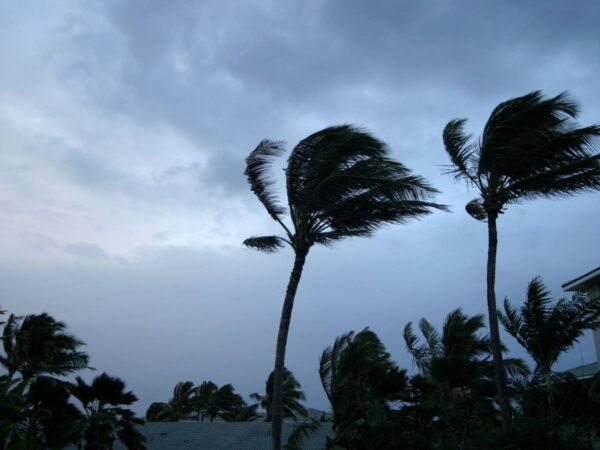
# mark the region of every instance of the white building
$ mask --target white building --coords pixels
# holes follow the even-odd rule
[[[586,293],[589,299],[595,299],[600,297],[600,267],[597,268],[574,279],[563,284],[562,287],[566,292],[581,292]],[[591,376],[600,370],[600,329],[596,329],[594,332],[594,337],[596,356],[596,362],[573,369],[569,371],[579,378]]]

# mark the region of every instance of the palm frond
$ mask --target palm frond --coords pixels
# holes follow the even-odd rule
[[[243,243],[246,247],[257,250],[269,253],[275,252],[284,247],[284,243],[287,242],[285,239],[278,236],[272,235],[274,236],[257,236],[246,239]]]
[[[464,134],[464,125],[467,119],[454,119],[447,124],[443,132],[443,139],[445,148],[452,162],[452,166],[448,166],[446,173],[451,175],[457,180],[463,178],[470,182],[475,182],[475,176],[473,166],[476,162],[474,159],[475,144],[468,144],[472,136]]]
[[[272,188],[274,182],[270,177],[270,171],[273,158],[280,156],[284,151],[284,143],[267,140],[263,140],[259,144],[250,154],[246,159],[246,167],[245,174],[252,190],[263,205],[271,217],[275,220],[280,220],[280,216],[285,214],[285,208],[278,204],[276,196]]]
[[[285,446],[285,450],[301,450],[305,439],[318,430],[321,426],[320,422],[316,420],[311,418],[295,426],[289,437]]]

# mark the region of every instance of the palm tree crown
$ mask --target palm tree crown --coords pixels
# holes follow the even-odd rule
[[[592,300],[579,296],[569,300],[561,298],[553,306],[549,292],[540,277],[536,277],[529,283],[524,304],[518,309],[514,307],[506,297],[504,301],[504,314],[499,311],[499,319],[503,326],[532,357],[536,365],[534,375],[545,375],[550,372],[561,354],[572,348],[585,331],[600,326],[600,298]]]
[[[448,123],[443,133],[444,145],[453,165],[447,170],[458,179],[463,179],[477,188],[481,197],[468,205],[467,210],[478,219],[484,219],[488,216],[500,214],[506,205],[526,199],[570,195],[586,190],[600,189],[600,155],[592,144],[592,139],[600,134],[600,125],[579,128],[574,121],[578,113],[578,106],[565,92],[553,98],[545,99],[540,91],[534,91],[524,96],[515,98],[499,104],[493,111],[479,140],[474,142],[463,130],[466,119],[457,119]]]
[[[5,366],[10,377],[18,371],[25,380],[40,374],[65,375],[80,369],[88,367],[89,358],[87,354],[78,350],[84,343],[66,332],[66,325],[45,313],[38,315],[34,314],[25,316],[23,319],[11,314],[4,327],[3,340],[4,356],[0,355],[0,363]]]
[[[298,416],[307,417],[308,413],[306,409],[300,402],[306,399],[304,392],[301,390],[301,386],[291,371],[286,368],[283,374],[283,394],[282,398],[283,412],[283,417],[293,419],[294,421],[298,420]],[[266,411],[266,421],[270,422],[272,419],[272,404],[273,388],[274,372],[271,372],[266,382],[266,391],[264,396],[257,393],[250,394],[251,398],[259,402],[260,407]]]
[[[385,223],[401,223],[430,213],[432,208],[444,209],[441,205],[428,201],[436,191],[423,178],[411,174],[405,166],[388,158],[386,145],[369,134],[349,125],[343,125],[324,129],[302,140],[293,150],[288,160],[286,175],[288,209],[280,205],[272,188],[273,182],[269,176],[269,167],[273,158],[283,154],[283,143],[264,139],[247,159],[246,175],[253,191],[264,206],[271,217],[283,227],[286,236],[266,236],[247,239],[244,244],[249,247],[264,251],[275,251],[286,243],[298,250],[306,250],[315,244],[330,244],[347,236],[367,236]],[[292,229],[283,223],[283,216],[288,211],[290,215]]]

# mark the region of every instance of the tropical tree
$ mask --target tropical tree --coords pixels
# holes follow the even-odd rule
[[[278,202],[269,173],[271,162],[284,151],[283,143],[264,139],[247,158],[246,176],[251,188],[272,218],[282,227],[284,234],[249,238],[244,243],[247,247],[272,253],[287,244],[296,253],[283,304],[276,347],[273,388],[272,423],[273,449],[281,449],[282,390],[286,345],[294,300],[306,258],[312,246],[316,244],[331,245],[345,237],[370,236],[377,229],[387,223],[403,223],[430,213],[435,208],[444,208],[430,201],[435,191],[423,178],[414,175],[403,165],[390,159],[386,145],[369,134],[349,125],[326,128],[302,140],[292,151],[285,171],[288,209]],[[286,225],[284,218],[286,211],[290,216],[290,223]]]
[[[283,377],[283,386],[282,405],[283,411],[282,418],[290,418],[297,422],[298,416],[303,417],[307,417],[308,413],[306,409],[300,402],[306,399],[304,392],[301,390],[301,386],[291,371],[285,367]],[[258,403],[266,412],[266,416],[265,421],[272,422],[272,411],[273,383],[274,373],[271,372],[266,382],[265,394],[251,393],[250,397]]]
[[[435,417],[441,420],[445,425],[461,423],[466,424],[468,415],[493,417],[494,375],[493,364],[490,360],[490,346],[489,337],[481,333],[484,328],[484,319],[483,315],[467,316],[459,308],[447,315],[440,334],[424,317],[419,323],[419,328],[425,340],[421,341],[413,332],[410,321],[404,328],[404,339],[408,350],[420,372],[410,380],[414,396],[412,400],[429,421]],[[528,372],[522,360],[506,359],[507,366],[512,374],[523,375]]]
[[[75,444],[80,436],[82,424],[81,414],[77,408],[69,402],[69,393],[67,383],[45,376],[39,376],[29,380],[14,380],[3,374],[0,378],[0,449],[22,449],[35,450],[64,448],[70,444]]]
[[[398,442],[394,442],[394,429],[398,429],[396,420],[397,412],[391,407],[394,403],[406,399],[408,383],[406,371],[398,368],[375,333],[367,329],[357,333],[351,332],[337,338],[333,346],[324,350],[321,356],[319,373],[323,387],[332,407],[334,439],[329,442],[330,446],[338,445],[346,449],[389,448],[400,448]]]
[[[504,313],[498,311],[499,318],[506,331],[515,338],[520,345],[525,349],[535,362],[534,378],[540,378],[546,385],[549,408],[553,411],[553,401],[551,381],[552,368],[562,354],[572,348],[586,330],[597,328],[600,324],[600,298],[594,299],[589,299],[583,296],[576,296],[569,300],[562,298],[553,304],[550,293],[540,277],[536,277],[528,285],[525,302],[519,309],[515,308],[506,297],[504,301]]]
[[[146,439],[134,426],[145,423],[126,407],[137,401],[137,397],[130,391],[125,391],[125,383],[118,378],[103,373],[94,378],[90,386],[78,376],[75,383],[71,387],[71,392],[82,404],[85,414],[85,424],[83,436],[85,443],[85,450],[112,450],[114,440],[118,437],[128,450],[141,450],[145,449],[144,443]]]
[[[152,402],[148,408],[145,415],[146,421],[150,422],[154,422],[173,421],[171,417],[168,403],[162,402]]]
[[[66,332],[66,325],[62,322],[57,321],[47,314],[38,314],[26,315],[23,319],[12,314],[9,317],[3,332],[3,343],[4,355],[0,355],[0,362],[7,370],[9,377],[13,377],[18,372],[26,381],[39,374],[64,375],[88,367],[89,356],[78,349],[85,343]]]
[[[479,196],[467,204],[466,211],[477,220],[488,222],[487,300],[488,315],[495,368],[495,379],[498,399],[505,422],[510,418],[505,392],[506,379],[502,356],[497,314],[495,288],[497,243],[497,219],[509,205],[518,202],[542,197],[551,198],[573,195],[586,190],[600,189],[600,156],[591,141],[600,134],[600,126],[596,125],[580,128],[574,120],[578,113],[578,106],[566,93],[550,98],[544,98],[541,92],[535,91],[524,96],[511,99],[498,105],[492,112],[484,128],[481,138],[474,141],[463,130],[466,119],[456,119],[449,122],[443,132],[444,145],[452,163],[447,172],[478,190]]]
[[[215,401],[215,395],[219,388],[216,384],[211,381],[203,381],[195,390],[193,401],[193,409],[197,415],[196,417],[197,421],[204,421],[205,417],[213,416],[213,419],[216,414],[214,405]]]

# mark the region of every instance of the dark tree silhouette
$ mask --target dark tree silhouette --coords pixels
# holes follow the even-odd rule
[[[385,145],[367,133],[348,125],[343,125],[324,129],[304,139],[293,149],[286,168],[286,179],[288,208],[284,208],[276,199],[269,172],[272,160],[283,153],[283,143],[266,140],[262,141],[246,160],[246,175],[251,188],[272,218],[282,227],[284,234],[249,238],[243,243],[248,247],[272,253],[287,244],[294,250],[295,258],[283,305],[277,341],[274,372],[272,437],[274,450],[281,450],[282,388],[286,345],[294,300],[306,258],[311,247],[316,244],[330,245],[347,237],[372,235],[375,230],[388,223],[403,223],[430,213],[435,208],[444,208],[430,201],[435,191],[423,178],[411,174],[405,166],[390,159]],[[285,224],[284,216],[287,211],[290,216],[291,227]]]
[[[85,450],[107,450],[112,449],[116,434],[128,450],[141,450],[145,449],[144,443],[146,439],[135,427],[135,425],[144,424],[143,420],[139,418],[129,409],[124,407],[130,405],[137,401],[137,397],[130,391],[125,391],[125,383],[121,380],[104,373],[94,378],[90,386],[78,376],[75,383],[71,387],[71,392],[82,404],[85,414],[85,428],[83,436],[85,443]]]
[[[419,323],[419,328],[423,337],[423,342],[414,334],[410,321],[404,328],[404,338],[407,348],[419,370],[419,374],[411,379],[414,395],[413,401],[430,423],[435,416],[445,425],[465,423],[468,416],[472,414],[482,414],[488,417],[493,416],[494,378],[494,367],[489,358],[491,350],[488,336],[482,334],[484,327],[484,319],[483,315],[467,316],[458,308],[447,315],[440,334],[424,317]],[[512,375],[526,375],[528,371],[522,360],[509,358],[505,361]]]
[[[7,370],[9,377],[13,377],[18,372],[26,381],[39,374],[64,375],[88,367],[88,355],[78,350],[85,343],[66,333],[66,325],[45,313],[37,315],[27,315],[23,319],[11,314],[4,327],[3,338],[4,355],[0,355],[0,362]]]
[[[541,92],[535,91],[524,96],[515,98],[499,104],[492,112],[484,128],[483,134],[479,140],[471,141],[471,136],[464,133],[463,129],[466,119],[457,119],[448,123],[443,134],[445,148],[452,162],[448,172],[478,190],[480,196],[467,204],[467,212],[477,220],[488,222],[487,301],[491,341],[493,350],[497,396],[505,423],[509,422],[510,416],[505,393],[506,379],[502,356],[497,314],[495,287],[497,243],[497,219],[509,204],[541,197],[552,198],[571,195],[587,190],[600,189],[600,156],[591,141],[600,134],[600,126],[596,125],[580,128],[574,120],[578,112],[577,104],[564,93],[552,98],[544,98]]]
[[[591,300],[581,296],[577,296],[570,300],[561,297],[553,306],[549,292],[540,277],[536,277],[529,283],[524,304],[518,309],[513,307],[507,297],[504,301],[504,313],[498,311],[500,321],[507,332],[513,336],[521,346],[525,349],[535,362],[534,378],[540,378],[546,384],[549,409],[553,411],[553,399],[551,381],[552,368],[562,354],[572,348],[586,330],[597,328],[600,324],[600,298]]]
[[[352,332],[338,337],[333,346],[324,350],[320,359],[320,376],[323,387],[332,407],[334,439],[329,442],[330,447],[337,445],[347,449],[384,448],[381,442],[385,442],[385,448],[398,448],[392,441],[393,432],[389,434],[394,412],[391,407],[391,403],[406,398],[408,381],[405,371],[398,368],[375,333],[367,329],[356,334]]]
[[[284,367],[283,382],[282,406],[283,410],[282,418],[290,418],[296,421],[300,417],[307,417],[308,413],[306,409],[300,402],[306,399],[304,392],[301,390],[301,386],[291,371]],[[260,407],[266,411],[266,416],[265,421],[272,422],[272,411],[273,381],[274,375],[272,371],[266,382],[265,390],[265,394],[252,393],[250,397],[259,403]]]

